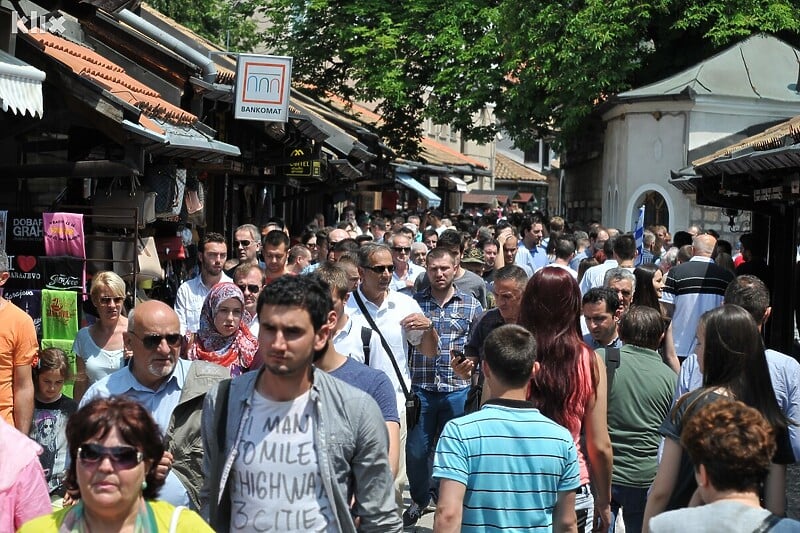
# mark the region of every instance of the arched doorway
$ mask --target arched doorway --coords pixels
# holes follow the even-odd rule
[[[669,209],[665,198],[657,191],[650,190],[645,193],[642,199],[637,205],[645,204],[645,217],[644,224],[645,228],[654,225],[662,225],[669,228]]]

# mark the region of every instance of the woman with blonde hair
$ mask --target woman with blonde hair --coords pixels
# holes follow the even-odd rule
[[[126,295],[126,285],[122,278],[112,271],[104,271],[98,273],[93,277],[90,290],[90,298],[97,310],[97,322],[79,330],[71,349],[76,355],[76,370],[73,397],[79,402],[85,392],[91,384],[116,371],[124,365],[126,357],[122,335],[127,329],[127,319],[124,315],[124,303]]]

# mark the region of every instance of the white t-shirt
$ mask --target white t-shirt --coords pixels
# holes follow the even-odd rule
[[[314,440],[315,413],[308,392],[293,400],[284,402],[271,401],[254,390],[252,406],[243,424],[231,475],[231,531],[278,531],[282,533],[336,532],[336,521],[323,485]]]
[[[72,346],[72,351],[85,361],[86,373],[91,385],[121,368],[123,361],[123,349],[113,350],[106,350],[101,348],[95,343],[90,334],[88,326],[79,330]]]

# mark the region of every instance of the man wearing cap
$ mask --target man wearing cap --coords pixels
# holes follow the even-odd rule
[[[461,264],[463,268],[479,276],[482,276],[485,264],[484,259],[484,254],[482,250],[475,248],[471,248],[465,251],[461,259]]]

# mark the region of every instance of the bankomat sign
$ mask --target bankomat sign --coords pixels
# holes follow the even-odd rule
[[[239,119],[280,122],[287,122],[290,90],[292,63],[292,57],[243,54],[238,55],[236,82],[235,118]]]

